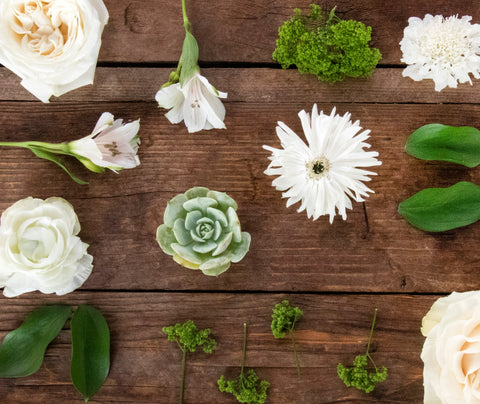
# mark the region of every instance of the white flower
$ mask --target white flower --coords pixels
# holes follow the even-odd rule
[[[92,270],[92,256],[87,253],[88,244],[82,242],[77,235],[80,230],[80,224],[72,206],[64,199],[55,197],[44,200],[30,197],[17,202],[5,210],[1,217],[0,234],[0,287],[4,287],[4,296],[11,297],[37,290],[43,293],[54,293],[61,295],[71,292],[81,286],[89,276]]]
[[[159,90],[155,98],[161,108],[171,109],[165,116],[173,124],[178,123],[184,120],[189,133],[193,133],[204,129],[206,130],[214,128],[221,129],[225,129],[224,119],[225,117],[225,108],[219,98],[227,98],[227,93],[217,91],[208,81],[208,80],[197,72],[182,85],[178,83],[170,85]]]
[[[422,333],[426,338],[422,352],[421,357],[424,362],[424,404],[450,404],[454,403],[471,404],[480,404],[480,290],[462,293],[453,293],[446,297],[438,299],[424,318],[422,324]]]
[[[137,134],[140,127],[138,120],[123,125],[122,119],[114,120],[114,116],[110,113],[106,112],[102,114],[97,123],[92,134],[81,139],[68,143],[70,152],[78,158],[88,168],[96,171],[95,167],[91,166],[90,162],[99,167],[105,167],[115,171],[123,169],[133,168],[141,164],[137,155],[140,140]]]
[[[401,61],[408,65],[403,72],[403,77],[410,77],[414,80],[431,79],[435,81],[435,90],[440,91],[446,87],[457,88],[457,82],[462,83],[468,82],[472,84],[469,74],[472,74],[476,79],[480,78],[480,24],[470,24],[471,16],[464,16],[460,19],[456,16],[445,18],[441,15],[433,16],[428,14],[422,19],[415,17],[408,18],[409,25],[404,29],[404,36],[400,43],[403,54]]]
[[[272,152],[271,161],[265,175],[279,175],[271,184],[281,191],[286,191],[281,196],[288,198],[287,207],[300,201],[299,213],[306,209],[308,217],[316,220],[319,216],[329,214],[331,224],[337,212],[346,220],[346,208],[352,209],[351,198],[358,202],[362,202],[371,190],[361,181],[370,181],[369,175],[376,175],[375,173],[359,168],[380,165],[377,152],[367,152],[363,149],[371,146],[365,142],[370,131],[366,130],[357,135],[361,128],[358,121],[352,124],[349,112],[342,116],[336,115],[334,107],[330,115],[325,115],[322,110],[319,115],[315,103],[311,118],[303,109],[299,114],[304,132],[308,143],[308,147],[284,122],[279,122],[276,131],[283,149],[277,149],[267,146],[262,147]]]
[[[102,0],[1,0],[0,5],[0,63],[18,75],[22,80],[21,84],[30,92],[42,101],[47,102],[52,95],[59,96],[69,91],[88,84],[92,84],[98,55],[101,43],[101,35],[104,27],[108,20],[108,12]]]

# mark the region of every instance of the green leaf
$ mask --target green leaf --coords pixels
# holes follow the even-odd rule
[[[181,65],[180,76],[179,80],[181,85],[183,86],[185,81],[192,77],[195,72],[199,71],[198,62],[199,50],[197,42],[194,37],[190,32],[186,31],[186,34],[183,45],[182,52],[179,64]]]
[[[77,390],[83,395],[86,401],[98,391],[105,381],[108,375],[110,366],[110,335],[108,326],[106,320],[99,311],[90,306],[84,305],[80,305],[75,312],[72,318],[71,324],[72,338],[72,351],[71,374],[72,381]]]
[[[463,165],[471,168],[480,164],[480,131],[472,127],[456,127],[439,124],[430,124],[421,127],[411,134],[406,143],[405,149],[408,154],[423,160],[435,160],[451,162]]]
[[[441,232],[468,225],[477,221],[480,217],[480,187],[469,182],[460,182],[448,188],[429,188],[421,191],[399,204],[398,211],[410,224],[423,230],[433,232]]]
[[[21,326],[17,329],[7,334],[0,348],[0,377],[21,377],[28,376],[36,372],[40,367],[43,361],[45,350],[50,343],[59,333],[72,312],[71,306],[66,305],[49,305],[32,310],[26,318]]]
[[[89,183],[87,182],[86,182],[73,175],[65,166],[62,162],[61,158],[58,156],[41,148],[36,147],[32,146],[28,146],[28,147],[37,157],[51,161],[55,163],[63,169],[73,180],[79,184],[84,185]]]

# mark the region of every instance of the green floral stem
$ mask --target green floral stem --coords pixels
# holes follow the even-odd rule
[[[186,349],[182,349],[183,354],[182,357],[181,377],[180,389],[180,393],[179,404],[182,404],[183,402],[184,386],[185,377],[186,357],[187,351]]]
[[[30,149],[31,147],[43,149],[43,150],[57,154],[72,155],[72,154],[67,143],[50,143],[34,141],[29,141],[27,142],[0,142],[0,146],[11,147],[21,147]]]
[[[185,29],[188,32],[190,32],[190,24],[186,11],[186,0],[182,0],[182,7],[183,21]]]
[[[378,309],[376,308],[375,307],[374,316],[372,322],[369,339],[368,342],[366,351],[366,355],[371,361],[375,368],[376,369],[377,369],[373,360],[371,357],[369,352],[372,339],[373,335],[374,328],[376,320],[377,313]]]
[[[244,368],[246,360],[246,356],[247,338],[247,325],[248,324],[244,323],[244,327],[243,346],[242,359],[241,366],[241,370],[240,377],[243,381],[243,376]]]
[[[300,365],[296,348],[296,344],[294,335],[293,328],[290,332],[293,348],[294,358],[297,370],[297,377],[299,381],[301,377],[300,369]]]

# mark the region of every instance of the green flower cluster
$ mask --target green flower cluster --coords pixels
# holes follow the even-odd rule
[[[240,222],[236,213],[237,205],[235,201],[225,193],[210,190],[203,187],[195,187],[182,194],[175,196],[167,205],[164,215],[164,223],[157,228],[157,240],[165,254],[172,255],[175,261],[181,265],[191,269],[199,269],[206,275],[217,276],[227,270],[231,263],[239,262],[248,252],[251,240],[250,234],[246,232],[241,232]]]
[[[336,16],[333,9],[329,14],[325,14],[319,5],[311,4],[311,15],[302,15],[301,10],[295,8],[295,14],[292,18],[279,28],[279,37],[276,42],[276,48],[273,54],[273,59],[282,65],[285,69],[295,64],[301,73],[308,73],[316,75],[318,79],[329,82],[335,82],[343,80],[347,77],[365,77],[371,74],[381,58],[381,52],[375,48],[370,48],[368,44],[371,39],[371,28],[358,21],[352,20],[345,21]]]

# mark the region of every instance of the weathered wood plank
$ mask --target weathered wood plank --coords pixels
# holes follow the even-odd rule
[[[41,304],[62,301],[74,304],[87,303],[95,306],[103,312],[110,326],[112,338],[112,366],[109,379],[91,403],[176,403],[179,388],[180,352],[175,344],[169,343],[161,331],[162,326],[193,319],[199,327],[212,329],[218,344],[217,350],[211,356],[200,352],[191,354],[187,360],[185,403],[206,404],[237,402],[230,396],[217,391],[216,381],[222,373],[233,378],[238,374],[241,357],[243,322],[247,322],[249,331],[247,365],[257,369],[259,376],[271,382],[268,403],[288,403],[311,404],[348,402],[363,403],[405,403],[420,402],[423,394],[420,352],[424,340],[419,331],[421,320],[437,296],[294,295],[256,294],[124,293],[85,293],[79,292],[61,298],[32,295],[26,298],[0,299],[0,337],[18,326],[28,311]],[[80,402],[80,397],[69,382],[70,332],[65,328],[48,349],[44,365],[35,375],[20,379],[0,379],[0,393],[3,402],[31,404],[59,400],[63,403]],[[369,395],[345,387],[336,374],[337,362],[347,363],[365,350],[374,307],[379,309],[372,351],[377,364],[388,366],[389,378]],[[304,309],[304,317],[297,325],[296,341],[302,370],[302,380],[297,382],[290,340],[274,340],[270,330],[272,306],[284,298]]]
[[[382,68],[375,71],[371,78],[366,79],[348,80],[340,83],[332,84],[322,82],[310,75],[300,75],[297,70],[287,70],[264,68],[202,68],[202,73],[219,89],[228,92],[228,102],[273,103],[277,104],[321,102],[340,103],[350,102],[361,103],[427,103],[431,104],[442,103],[480,103],[480,93],[468,84],[462,84],[456,89],[446,89],[441,92],[435,92],[432,79],[418,82],[402,77],[402,68]],[[157,91],[163,83],[167,81],[171,68],[114,68],[98,67],[94,85],[84,87],[66,94],[58,98],[52,97],[51,103],[98,102],[153,102]],[[0,101],[36,101],[36,99],[19,84],[20,80],[12,73],[4,68],[0,68]]]
[[[187,1],[188,14],[200,48],[200,60],[206,62],[234,62],[273,63],[271,56],[274,49],[279,26],[293,14],[294,8],[308,9],[312,0],[261,0],[212,2],[208,0]],[[119,62],[178,62],[184,36],[182,21],[180,0],[105,0],[110,13],[110,21],[104,32],[100,60]],[[478,23],[480,19],[480,11],[475,2],[464,0],[438,0],[430,2],[413,0],[405,0],[401,2],[390,0],[379,2],[375,0],[350,1],[346,0],[321,2],[328,10],[336,6],[338,12],[344,19],[357,19],[372,27],[372,45],[378,47],[383,55],[382,64],[399,64],[401,57],[399,42],[403,36],[403,30],[410,16],[423,17],[426,13],[448,16],[456,14],[473,16],[473,20]]]
[[[263,144],[279,146],[274,131],[276,120],[282,119],[294,130],[301,134],[297,111],[303,107],[311,108],[311,103],[297,104],[273,104],[227,103],[227,131],[207,131],[189,136],[182,125],[170,125],[153,103],[109,104],[44,105],[20,103],[3,103],[0,121],[5,133],[2,140],[19,140],[32,139],[62,141],[89,133],[101,111],[108,110],[117,116],[129,119],[142,118],[140,159],[141,167],[120,173],[90,174],[77,164],[73,170],[91,183],[88,187],[74,184],[58,167],[34,157],[26,150],[0,150],[0,183],[4,191],[0,206],[1,211],[17,200],[30,195],[39,197],[62,196],[74,204],[82,224],[82,238],[91,245],[90,250],[95,258],[95,270],[84,287],[91,289],[241,290],[304,291],[444,292],[480,288],[480,282],[476,273],[479,265],[476,246],[480,233],[479,224],[441,234],[428,234],[408,226],[396,211],[399,202],[426,187],[452,185],[461,179],[480,183],[480,171],[447,164],[423,162],[406,155],[403,150],[407,135],[423,124],[437,122],[455,125],[476,125],[480,118],[480,107],[476,105],[410,105],[340,104],[337,112],[351,111],[353,119],[360,119],[362,126],[372,129],[371,148],[377,150],[383,163],[370,185],[375,192],[364,205],[356,203],[345,222],[338,217],[331,226],[325,217],[312,223],[304,213],[296,213],[294,207],[287,209],[280,193],[271,188],[271,178],[264,175],[268,153],[261,148]],[[229,193],[239,202],[239,215],[244,229],[252,234],[252,247],[245,259],[218,278],[207,277],[181,267],[159,250],[154,237],[156,228],[163,220],[163,211],[169,199],[195,185],[202,185]],[[332,104],[320,103],[320,108],[330,111]],[[25,119],[25,110],[29,110],[29,120]]]

